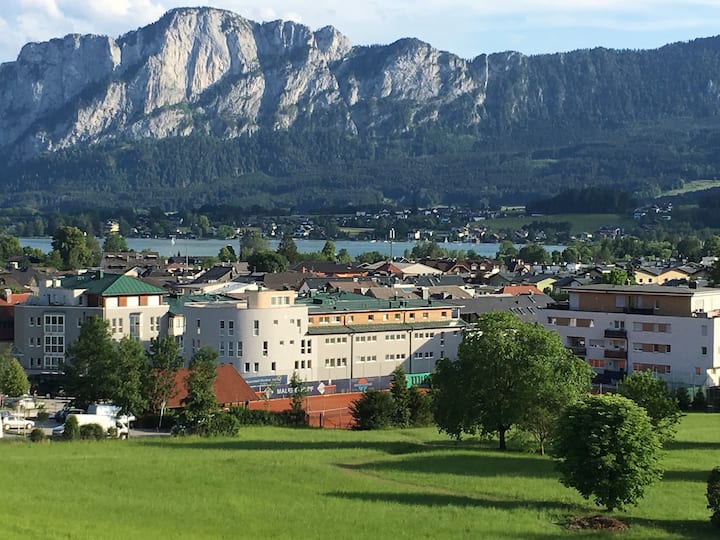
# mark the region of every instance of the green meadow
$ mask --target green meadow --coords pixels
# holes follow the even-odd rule
[[[624,533],[575,532],[564,529],[567,517],[597,514],[598,508],[558,482],[551,458],[520,452],[499,452],[473,439],[456,444],[431,429],[356,432],[245,427],[237,438],[210,439],[188,438],[138,438],[122,441],[35,444],[0,440],[0,488],[4,497],[0,517],[1,539],[69,539],[374,538],[469,538],[542,540],[575,537],[645,539],[718,539],[720,531],[710,528],[705,496],[707,473],[720,463],[720,415],[693,414],[685,417],[676,440],[664,453],[665,479],[651,487],[639,505],[612,514],[630,525]]]

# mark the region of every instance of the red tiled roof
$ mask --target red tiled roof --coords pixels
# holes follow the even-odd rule
[[[539,295],[544,294],[536,286],[532,285],[510,285],[502,287],[500,291],[501,294],[510,294],[516,296],[522,294],[530,294],[530,293]]]
[[[257,395],[232,365],[228,364],[222,364],[217,366],[217,375],[214,384],[214,391],[218,404],[223,405],[244,404],[245,402],[258,400]],[[176,373],[175,381],[176,395],[168,401],[167,408],[178,408],[183,407],[182,400],[188,396],[186,381],[189,369],[183,368]]]
[[[22,304],[26,303],[29,298],[33,296],[33,293],[12,293],[11,300],[10,302],[6,301],[5,299],[0,297],[0,305],[11,305]]]

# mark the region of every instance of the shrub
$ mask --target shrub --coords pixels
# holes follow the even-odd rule
[[[236,436],[240,429],[240,422],[235,415],[225,412],[221,412],[211,417],[208,422],[203,435],[210,436]]]
[[[395,408],[394,402],[391,395],[387,392],[376,390],[366,390],[359,399],[352,403],[350,407],[350,411],[355,421],[354,429],[363,430],[383,429],[391,425]]]
[[[706,494],[708,502],[708,508],[713,511],[710,519],[713,526],[720,528],[720,467],[715,467],[710,473],[707,483],[707,492]]]
[[[79,427],[79,433],[80,439],[87,440],[102,440],[106,438],[107,434],[105,430],[101,425],[93,423],[94,424],[87,424]]]
[[[692,408],[694,411],[707,412],[707,400],[705,394],[700,388],[695,395],[692,402]]]
[[[432,402],[428,393],[420,390],[416,387],[411,387],[409,390],[408,401],[410,412],[410,425],[417,427],[428,426],[434,424],[434,418],[432,412]]]
[[[242,407],[234,407],[230,409],[229,413],[238,419],[240,425],[258,425],[281,426],[287,425],[287,420],[284,414],[278,412],[263,410],[255,410]]]
[[[37,414],[36,418],[38,423],[42,423],[46,422],[49,418],[49,414],[48,412],[44,410],[40,410]]]
[[[64,426],[63,437],[64,440],[76,440],[80,438],[80,429],[77,418],[73,413],[66,418]]]
[[[29,439],[33,442],[41,442],[45,440],[46,438],[44,432],[41,428],[34,428],[31,432],[29,436]]]
[[[683,411],[689,411],[691,407],[691,401],[687,387],[678,387],[675,392],[675,397],[678,403],[678,407]]]

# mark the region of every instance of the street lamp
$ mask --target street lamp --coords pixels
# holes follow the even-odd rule
[[[393,242],[395,238],[395,230],[394,228],[390,228],[389,233],[390,247],[391,263],[393,260]]]

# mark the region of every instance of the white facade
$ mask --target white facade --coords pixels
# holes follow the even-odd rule
[[[354,298],[355,305],[350,306],[332,300],[327,303],[295,303],[294,291],[248,291],[247,301],[229,301],[186,303],[182,311],[185,321],[184,356],[188,361],[201,346],[210,346],[218,352],[218,362],[230,364],[249,382],[291,376],[295,371],[304,380],[332,380],[388,376],[399,364],[409,373],[433,372],[436,361],[443,357],[455,358],[465,323],[459,319],[459,309],[455,306],[430,305],[421,301],[425,307],[420,308],[377,300],[359,295],[345,295]]]
[[[716,386],[720,381],[720,289],[696,289],[650,286],[627,286],[621,287],[606,285],[582,287],[570,292],[569,306],[563,309],[550,306],[542,311],[540,321],[546,328],[557,331],[562,337],[564,344],[589,363],[596,372],[611,374],[618,380],[625,374],[649,370],[664,378],[672,386]]]
[[[184,309],[185,329],[183,354],[188,361],[201,346],[210,346],[218,352],[218,362],[232,364],[244,378],[266,376],[291,375],[294,370],[305,380],[312,379],[317,360],[312,337],[306,337],[308,314],[307,306],[294,305],[294,292],[262,291],[250,294],[248,301],[231,301],[192,303],[186,304]]]
[[[148,347],[151,339],[156,338],[166,331],[168,307],[162,300],[162,291],[158,290],[153,295],[142,289],[137,292],[116,296],[88,295],[83,287],[63,287],[61,281],[57,279],[40,284],[39,294],[26,303],[15,305],[14,352],[29,376],[60,373],[61,362],[65,360],[67,347],[78,338],[83,323],[90,317],[100,317],[107,321],[113,339],[119,340],[127,334]],[[93,281],[89,276],[86,284],[91,285]],[[124,283],[133,278],[123,277]]]

